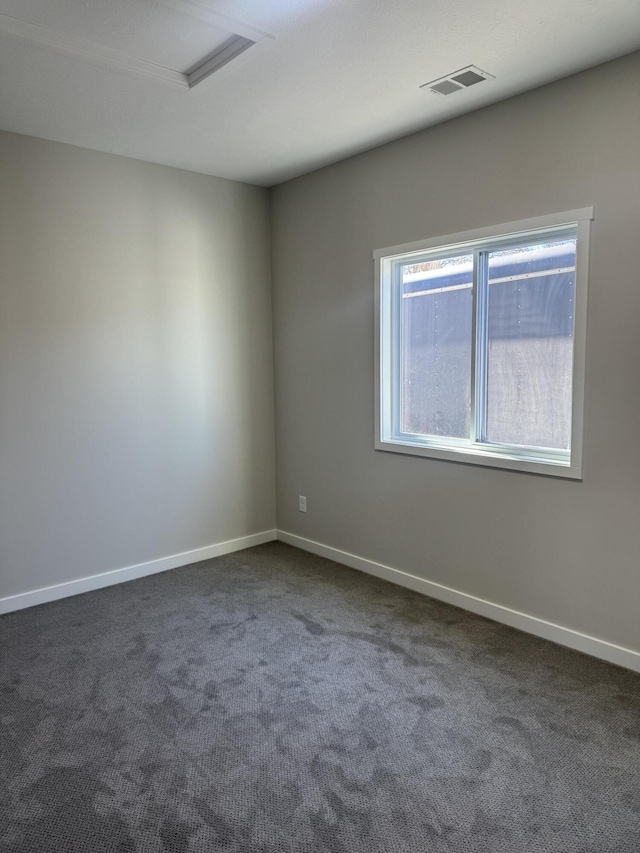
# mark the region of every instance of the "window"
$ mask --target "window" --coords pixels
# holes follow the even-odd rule
[[[377,251],[373,254],[376,266],[377,345],[376,362],[377,449],[574,478],[582,477],[581,449],[589,226],[594,210],[589,208]]]

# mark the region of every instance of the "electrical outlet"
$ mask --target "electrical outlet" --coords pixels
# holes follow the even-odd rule
[[[302,512],[307,512],[307,510],[306,497],[301,495],[299,497],[299,511]]]

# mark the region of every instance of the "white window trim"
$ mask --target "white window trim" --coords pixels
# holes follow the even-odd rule
[[[572,479],[583,479],[583,434],[588,276],[590,225],[594,217],[594,207],[587,207],[443,236],[376,250],[373,254],[375,269],[375,431],[375,449],[380,450]],[[519,455],[516,449],[490,445],[470,446],[461,441],[459,448],[455,439],[449,439],[441,446],[430,436],[428,443],[417,436],[414,442],[404,436],[400,439],[391,438],[392,430],[388,422],[391,406],[386,404],[392,392],[388,310],[391,303],[391,283],[385,273],[385,266],[401,255],[420,254],[434,249],[455,247],[456,251],[473,249],[475,245],[490,239],[516,235],[533,236],[535,231],[570,225],[577,226],[574,327],[571,449],[569,459],[542,451],[524,451]]]

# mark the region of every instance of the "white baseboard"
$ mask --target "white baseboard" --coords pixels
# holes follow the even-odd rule
[[[640,673],[640,653],[547,621],[416,576],[403,571],[278,529],[277,539],[288,544],[391,582],[515,628]]]
[[[117,584],[227,554],[267,542],[276,540],[276,530],[268,530],[262,532],[135,565],[106,572],[7,597],[0,598],[0,615],[28,607]]]
[[[617,645],[480,598],[400,570],[285,531],[268,530],[259,533],[115,570],[11,596],[0,598],[0,615],[32,606],[117,584],[230,553],[278,539],[288,544],[356,569],[515,628],[640,673],[640,652]]]

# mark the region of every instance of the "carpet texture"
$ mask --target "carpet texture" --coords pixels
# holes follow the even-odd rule
[[[5,853],[210,853],[615,853],[640,852],[640,677],[279,543],[274,543],[0,618],[0,849]]]

